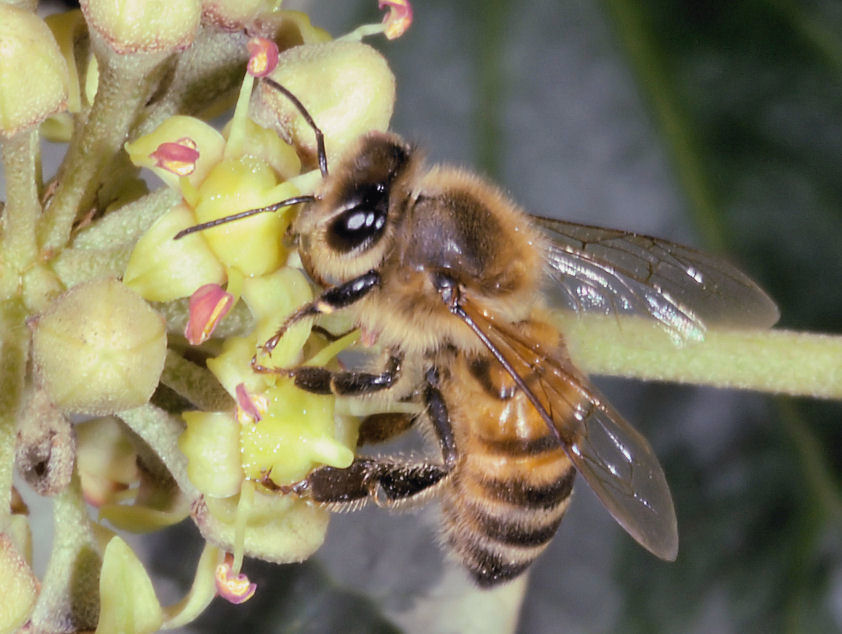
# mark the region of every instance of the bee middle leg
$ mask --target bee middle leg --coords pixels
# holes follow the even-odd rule
[[[446,404],[438,388],[438,376],[433,368],[427,374],[424,395],[426,409],[442,452],[443,463],[428,461],[406,461],[389,458],[357,457],[349,467],[343,469],[327,466],[316,469],[309,474],[307,478],[284,489],[338,510],[345,508],[355,508],[369,499],[373,499],[378,505],[392,507],[411,502],[423,496],[448,476],[457,463],[457,452]]]
[[[402,355],[392,353],[389,357],[384,371],[380,373],[373,373],[357,371],[332,371],[324,367],[312,366],[303,366],[287,369],[281,371],[294,379],[295,385],[301,389],[316,394],[334,394],[340,396],[359,396],[391,388],[399,379],[401,371]]]

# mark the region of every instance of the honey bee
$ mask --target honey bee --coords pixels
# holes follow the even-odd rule
[[[579,472],[613,517],[633,538],[659,558],[674,561],[678,548],[677,522],[671,495],[662,469],[649,443],[616,411],[570,360],[562,334],[551,322],[549,308],[559,305],[581,312],[632,314],[653,320],[678,342],[702,338],[706,325],[767,328],[779,318],[775,305],[753,281],[730,265],[687,247],[643,235],[530,216],[490,182],[451,166],[426,168],[420,152],[393,133],[372,132],[361,137],[329,174],[320,132],[301,104],[281,86],[264,79],[295,102],[316,131],[323,179],[316,194],[291,200],[305,203],[291,226],[306,273],[326,290],[314,301],[298,309],[263,347],[270,352],[290,325],[303,318],[345,310],[369,342],[376,341],[386,357],[383,369],[335,371],[320,367],[255,368],[288,374],[304,391],[361,397],[379,392],[422,404],[420,416],[371,416],[360,427],[360,443],[386,438],[415,424],[434,438],[442,455],[427,460],[358,456],[348,468],[320,467],[284,490],[336,510],[356,509],[368,500],[393,509],[434,498],[440,501],[442,539],[481,587],[493,586],[521,575],[551,542],[569,505],[575,474]]]

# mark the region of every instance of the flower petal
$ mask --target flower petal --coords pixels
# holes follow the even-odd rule
[[[247,69],[250,74],[255,77],[263,77],[271,73],[277,65],[279,52],[277,45],[273,41],[266,38],[258,37],[253,37],[247,44],[247,49],[250,56],[247,65]]]
[[[413,14],[409,0],[379,0],[378,4],[378,8],[382,9],[387,6],[389,13],[385,16],[383,22],[385,25],[384,33],[388,39],[395,39],[401,36],[408,29],[412,22]]]
[[[208,340],[219,322],[228,312],[234,304],[234,296],[227,292],[219,285],[211,283],[201,287],[194,292],[189,301],[189,318],[185,331],[185,336],[191,345],[198,345]]]
[[[197,143],[189,137],[182,137],[176,141],[161,143],[149,156],[155,160],[155,166],[166,170],[180,176],[188,176],[195,171],[196,163],[200,156]]]
[[[233,604],[240,604],[250,599],[256,592],[256,584],[251,582],[244,573],[234,574],[232,570],[233,556],[227,552],[224,561],[217,566],[215,579],[218,595]]]

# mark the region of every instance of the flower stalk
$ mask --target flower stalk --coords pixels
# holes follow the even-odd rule
[[[658,325],[635,317],[613,318],[590,315],[581,318],[570,314],[558,314],[557,318],[575,363],[588,373],[600,375],[700,385],[731,389],[741,389],[819,398],[842,398],[842,337],[828,335],[778,330],[758,330],[742,331],[708,330],[703,341],[677,346]]]
[[[18,289],[5,287],[15,285],[15,278],[33,264],[37,255],[36,232],[36,223],[42,213],[38,190],[41,183],[39,137],[37,130],[29,129],[18,133],[7,139],[1,140],[3,168],[6,180],[6,203],[3,215],[2,251],[5,270],[0,275],[4,292],[3,297],[7,298]]]
[[[167,66],[170,54],[165,52],[116,55],[92,33],[94,46],[100,65],[100,79],[95,99],[87,119],[72,140],[57,178],[58,185],[54,195],[47,207],[41,238],[42,248],[48,253],[57,251],[68,242],[72,227],[77,218],[96,206],[96,194],[101,185],[101,174],[121,149],[139,113]]]
[[[25,383],[25,375],[29,352],[28,332],[23,324],[26,312],[20,301],[8,300],[0,304],[0,356],[2,360],[0,367],[0,384],[3,388],[0,392],[0,532],[6,531],[10,520],[14,468],[15,442],[18,414],[23,398]]]

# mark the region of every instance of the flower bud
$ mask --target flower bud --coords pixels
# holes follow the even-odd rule
[[[10,137],[18,132],[36,125],[51,115],[65,109],[67,103],[69,78],[67,65],[50,30],[40,18],[30,12],[0,3],[0,136]]]
[[[39,590],[39,584],[29,565],[19,551],[8,534],[0,534],[0,568],[4,573],[4,582],[3,599],[0,603],[0,631],[7,632],[18,631],[18,627],[22,626],[29,616],[37,598]]]
[[[86,502],[96,507],[118,503],[121,492],[138,483],[140,479],[137,454],[129,439],[126,429],[113,417],[103,417],[75,424],[74,429],[77,439],[77,464],[83,492]]]
[[[217,26],[227,30],[238,30],[244,28],[257,14],[271,11],[278,3],[274,0],[203,0],[202,5],[203,22]]]
[[[191,44],[199,26],[201,15],[201,3],[197,0],[82,0],[80,4],[88,25],[100,35],[114,51],[120,54],[183,50]]]
[[[33,338],[33,355],[41,373],[45,389],[56,406],[65,411],[93,414],[106,414],[137,407],[147,402],[157,385],[166,355],[166,335],[164,321],[144,300],[117,280],[103,279],[76,286],[58,298],[37,321]]]
[[[373,48],[360,42],[334,41],[329,43],[297,46],[281,53],[277,67],[270,77],[293,93],[303,104],[324,134],[329,162],[333,161],[360,135],[372,130],[387,130],[391,118],[395,96],[395,79],[384,58]],[[315,165],[317,151],[314,131],[290,100],[266,82],[261,82],[254,108],[255,119],[266,127],[273,127],[289,142],[296,147],[305,162]]]
[[[264,493],[258,488],[254,493],[255,498],[250,507],[244,533],[243,551],[246,555],[277,563],[298,562],[305,560],[323,543],[329,519],[329,511],[292,496],[284,496],[269,492]],[[228,551],[234,551],[239,540],[237,534],[238,501],[237,497],[223,498],[204,497],[201,503],[192,505],[191,513],[204,538]]]

